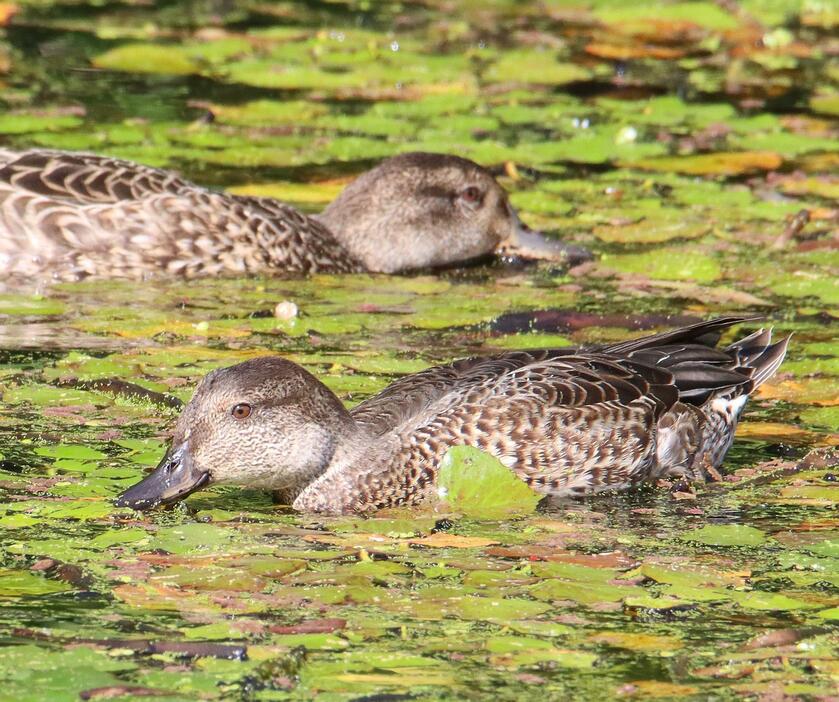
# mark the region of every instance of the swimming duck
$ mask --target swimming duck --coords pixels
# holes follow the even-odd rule
[[[64,281],[85,278],[143,278],[160,273],[191,278],[210,275],[373,271],[388,273],[450,265],[498,252],[561,260],[586,258],[586,250],[549,239],[522,225],[505,192],[488,171],[472,161],[454,156],[428,153],[409,153],[392,157],[353,181],[319,216],[309,216],[271,198],[235,196],[194,185],[172,173],[113,158],[83,153],[41,150],[18,152],[0,150],[0,270],[22,277],[45,276]]]
[[[377,395],[348,410],[328,388],[300,366],[279,357],[262,357],[212,372],[204,378],[176,424],[172,446],[153,473],[123,493],[115,504],[142,509],[176,501],[210,483],[229,483],[275,491],[277,499],[302,511],[333,513],[367,512],[385,507],[416,504],[432,494],[440,461],[450,446],[469,444],[492,454],[538,492],[565,496],[627,487],[668,475],[704,480],[719,466],[731,445],[737,421],[750,394],[775,373],[785,355],[789,337],[772,344],[770,331],[760,330],[724,348],[715,348],[722,331],[745,319],[725,317],[652,336],[596,348],[518,351],[457,361],[399,379]]]

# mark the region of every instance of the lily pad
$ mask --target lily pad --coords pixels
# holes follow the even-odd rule
[[[506,51],[501,57],[490,66],[485,75],[486,79],[493,82],[517,82],[541,84],[558,85],[585,80],[590,77],[590,72],[577,64],[558,61],[553,52],[546,50],[536,50]]]
[[[770,151],[735,152],[692,155],[677,157],[667,157],[639,159],[626,164],[638,169],[681,173],[693,175],[712,175],[733,176],[756,172],[778,170],[784,161],[778,154]]]
[[[199,69],[198,65],[181,47],[150,44],[131,44],[117,47],[94,58],[93,63],[96,67],[104,69],[136,72],[181,75],[196,73]]]
[[[752,547],[762,545],[766,540],[766,534],[761,530],[751,526],[738,524],[716,525],[710,524],[680,535],[679,539],[714,546],[743,546]]]
[[[437,477],[437,490],[439,498],[451,509],[472,516],[484,518],[499,518],[516,514],[525,514],[533,511],[541,496],[531,489],[508,468],[495,458],[477,449],[466,446],[450,448],[442,460]]]
[[[721,277],[722,271],[717,259],[706,254],[679,252],[673,249],[661,248],[642,253],[608,255],[601,258],[603,265],[621,272],[646,275],[652,279],[671,280],[683,280],[704,283],[715,281]]]

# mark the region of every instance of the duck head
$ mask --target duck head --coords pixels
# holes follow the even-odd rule
[[[275,490],[290,503],[297,494],[329,466],[355,428],[354,421],[338,398],[324,385],[300,366],[279,357],[262,357],[210,373],[202,381],[177,422],[171,447],[153,472],[119,496],[115,505],[144,510],[177,501],[211,483],[226,483]]]
[[[384,273],[443,266],[493,254],[509,255],[558,261],[565,263],[588,259],[591,255],[586,249],[566,244],[529,229],[520,220],[505,191],[488,171],[472,161],[455,156],[430,153],[406,153],[386,160],[351,183],[318,217],[369,270]]]

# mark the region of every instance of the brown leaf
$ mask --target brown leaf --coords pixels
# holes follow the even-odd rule
[[[682,156],[653,157],[619,164],[644,170],[648,170],[683,173],[690,175],[725,175],[732,176],[755,172],[777,170],[783,163],[781,156],[774,152],[764,151],[744,151],[742,152],[723,152]]]
[[[13,15],[16,14],[19,9],[19,5],[13,3],[0,2],[0,26],[4,26],[8,24]]]
[[[839,405],[839,382],[831,382],[831,379],[819,378],[801,378],[797,379],[790,379],[763,384],[756,395],[762,399],[779,400],[802,404],[811,404],[819,406],[832,406]]]
[[[623,691],[621,696],[633,696],[637,695],[642,699],[654,699],[658,698],[681,699],[694,695],[700,690],[695,686],[652,680],[643,680],[641,681],[634,681],[620,688]]]
[[[343,619],[334,618],[332,619],[325,619],[304,621],[293,625],[273,625],[268,628],[270,632],[278,634],[329,633],[346,628],[347,621]]]
[[[638,651],[646,651],[655,652],[676,650],[684,646],[682,641],[672,636],[615,631],[596,633],[588,637],[589,641],[615,647]]]
[[[147,584],[142,586],[129,584],[123,584],[113,588],[112,593],[116,597],[129,605],[158,610],[177,610],[184,599],[184,592],[179,588]]]
[[[678,501],[693,500],[697,500],[697,494],[690,492],[676,491],[671,494],[672,498]]]
[[[608,568],[627,569],[637,565],[637,560],[619,551],[596,554],[587,554],[549,547],[544,545],[537,544],[528,546],[494,547],[486,549],[487,555],[504,558],[542,560],[553,562],[561,562],[582,565],[597,568]]]
[[[177,694],[170,691],[137,686],[123,685],[109,686],[89,689],[80,692],[79,696],[83,700],[113,699],[126,696],[137,697],[169,697]]]
[[[743,422],[738,426],[736,434],[738,439],[753,438],[770,441],[777,440],[795,444],[808,444],[812,446],[834,446],[838,444],[837,435],[823,434],[806,430],[795,425],[778,422]]]
[[[681,58],[686,55],[686,51],[680,48],[643,44],[620,44],[601,42],[591,42],[585,48],[586,52],[597,57],[612,60],[627,60],[644,58],[665,59],[663,60]]]
[[[773,648],[781,646],[788,646],[800,640],[812,636],[819,631],[815,629],[797,629],[787,628],[773,630],[756,636],[750,639],[741,646],[741,650],[748,651],[763,648]]]
[[[480,548],[497,544],[497,541],[480,537],[462,536],[445,532],[437,532],[428,536],[415,539],[409,539],[409,544],[433,548]]]

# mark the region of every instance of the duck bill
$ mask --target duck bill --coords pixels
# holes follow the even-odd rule
[[[504,257],[518,257],[526,259],[546,260],[568,264],[575,264],[592,259],[592,253],[587,249],[583,247],[566,243],[560,240],[549,237],[541,232],[531,229],[519,219],[515,214],[515,224],[513,234],[498,246],[496,253]]]
[[[194,463],[187,443],[171,447],[156,469],[144,479],[121,494],[114,503],[119,507],[129,507],[140,510],[148,510],[160,505],[173,503],[200,489],[211,481],[209,472],[198,469]]]

